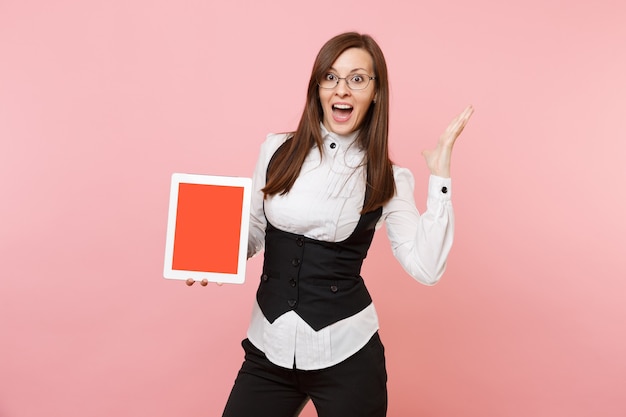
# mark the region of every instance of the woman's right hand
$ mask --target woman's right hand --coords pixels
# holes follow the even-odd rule
[[[190,278],[189,277],[186,281],[186,285],[188,286],[192,286],[196,281],[194,279]],[[208,285],[208,280],[206,279],[204,279],[200,281],[200,285],[204,287]],[[219,286],[223,285],[223,283],[217,282],[216,284]]]
[[[186,281],[186,285],[188,286],[192,286],[196,281],[194,279],[190,278],[189,277]],[[204,280],[200,281],[201,286],[207,286],[208,282],[208,280],[206,279],[202,279]]]

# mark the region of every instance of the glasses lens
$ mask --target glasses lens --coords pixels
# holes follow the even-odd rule
[[[336,75],[331,73],[326,73],[328,74],[324,75],[318,83],[320,87],[328,89],[330,89],[334,88],[337,84],[339,80],[339,79]]]
[[[368,86],[370,81],[370,77],[366,75],[360,74],[351,74],[346,80],[349,86],[352,90],[359,90],[364,89]]]

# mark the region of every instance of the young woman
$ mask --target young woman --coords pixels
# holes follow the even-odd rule
[[[247,338],[242,342],[246,356],[223,414],[227,417],[296,417],[308,400],[312,400],[320,417],[381,417],[386,415],[387,399],[384,350],[379,337],[377,313],[359,272],[375,231],[384,222],[395,256],[410,276],[427,285],[435,284],[443,274],[453,237],[453,213],[451,204],[450,155],[455,141],[473,112],[470,106],[449,125],[433,150],[422,153],[431,172],[426,211],[420,215],[415,206],[412,173],[392,164],[388,154],[388,128],[389,94],[386,63],[380,48],[370,36],[345,32],[329,40],[321,49],[315,61],[308,88],[307,102],[297,130],[288,134],[269,135],[262,147],[253,179],[252,211],[248,249],[249,257],[264,249],[264,264]]]

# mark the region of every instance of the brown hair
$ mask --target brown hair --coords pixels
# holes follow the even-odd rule
[[[366,153],[367,184],[366,191],[367,198],[362,213],[377,209],[393,197],[395,190],[392,166],[388,150],[389,89],[386,61],[380,48],[370,35],[348,32],[333,37],[320,50],[314,63],[308,87],[306,105],[296,131],[292,133],[292,138],[274,156],[272,163],[268,169],[266,185],[262,190],[265,196],[288,193],[299,175],[303,163],[310,150],[316,145],[322,155],[323,142],[320,130],[320,123],[323,119],[323,111],[319,97],[318,82],[343,52],[351,48],[359,48],[368,52],[373,58],[376,94],[376,102],[371,104],[360,127],[357,142]]]

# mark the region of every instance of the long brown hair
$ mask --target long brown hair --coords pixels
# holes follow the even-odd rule
[[[318,82],[346,49],[359,48],[368,52],[373,58],[376,94],[376,102],[371,104],[360,127],[357,142],[366,153],[367,176],[368,180],[366,190],[367,197],[362,213],[377,209],[393,197],[395,190],[392,166],[388,150],[389,89],[386,61],[380,48],[370,35],[348,32],[333,37],[320,50],[314,63],[309,83],[305,108],[296,131],[292,133],[292,137],[275,155],[267,173],[266,185],[262,190],[265,196],[288,193],[299,175],[303,163],[307,155],[315,145],[322,155],[323,141],[320,130],[320,123],[323,119],[323,110],[319,97]]]

